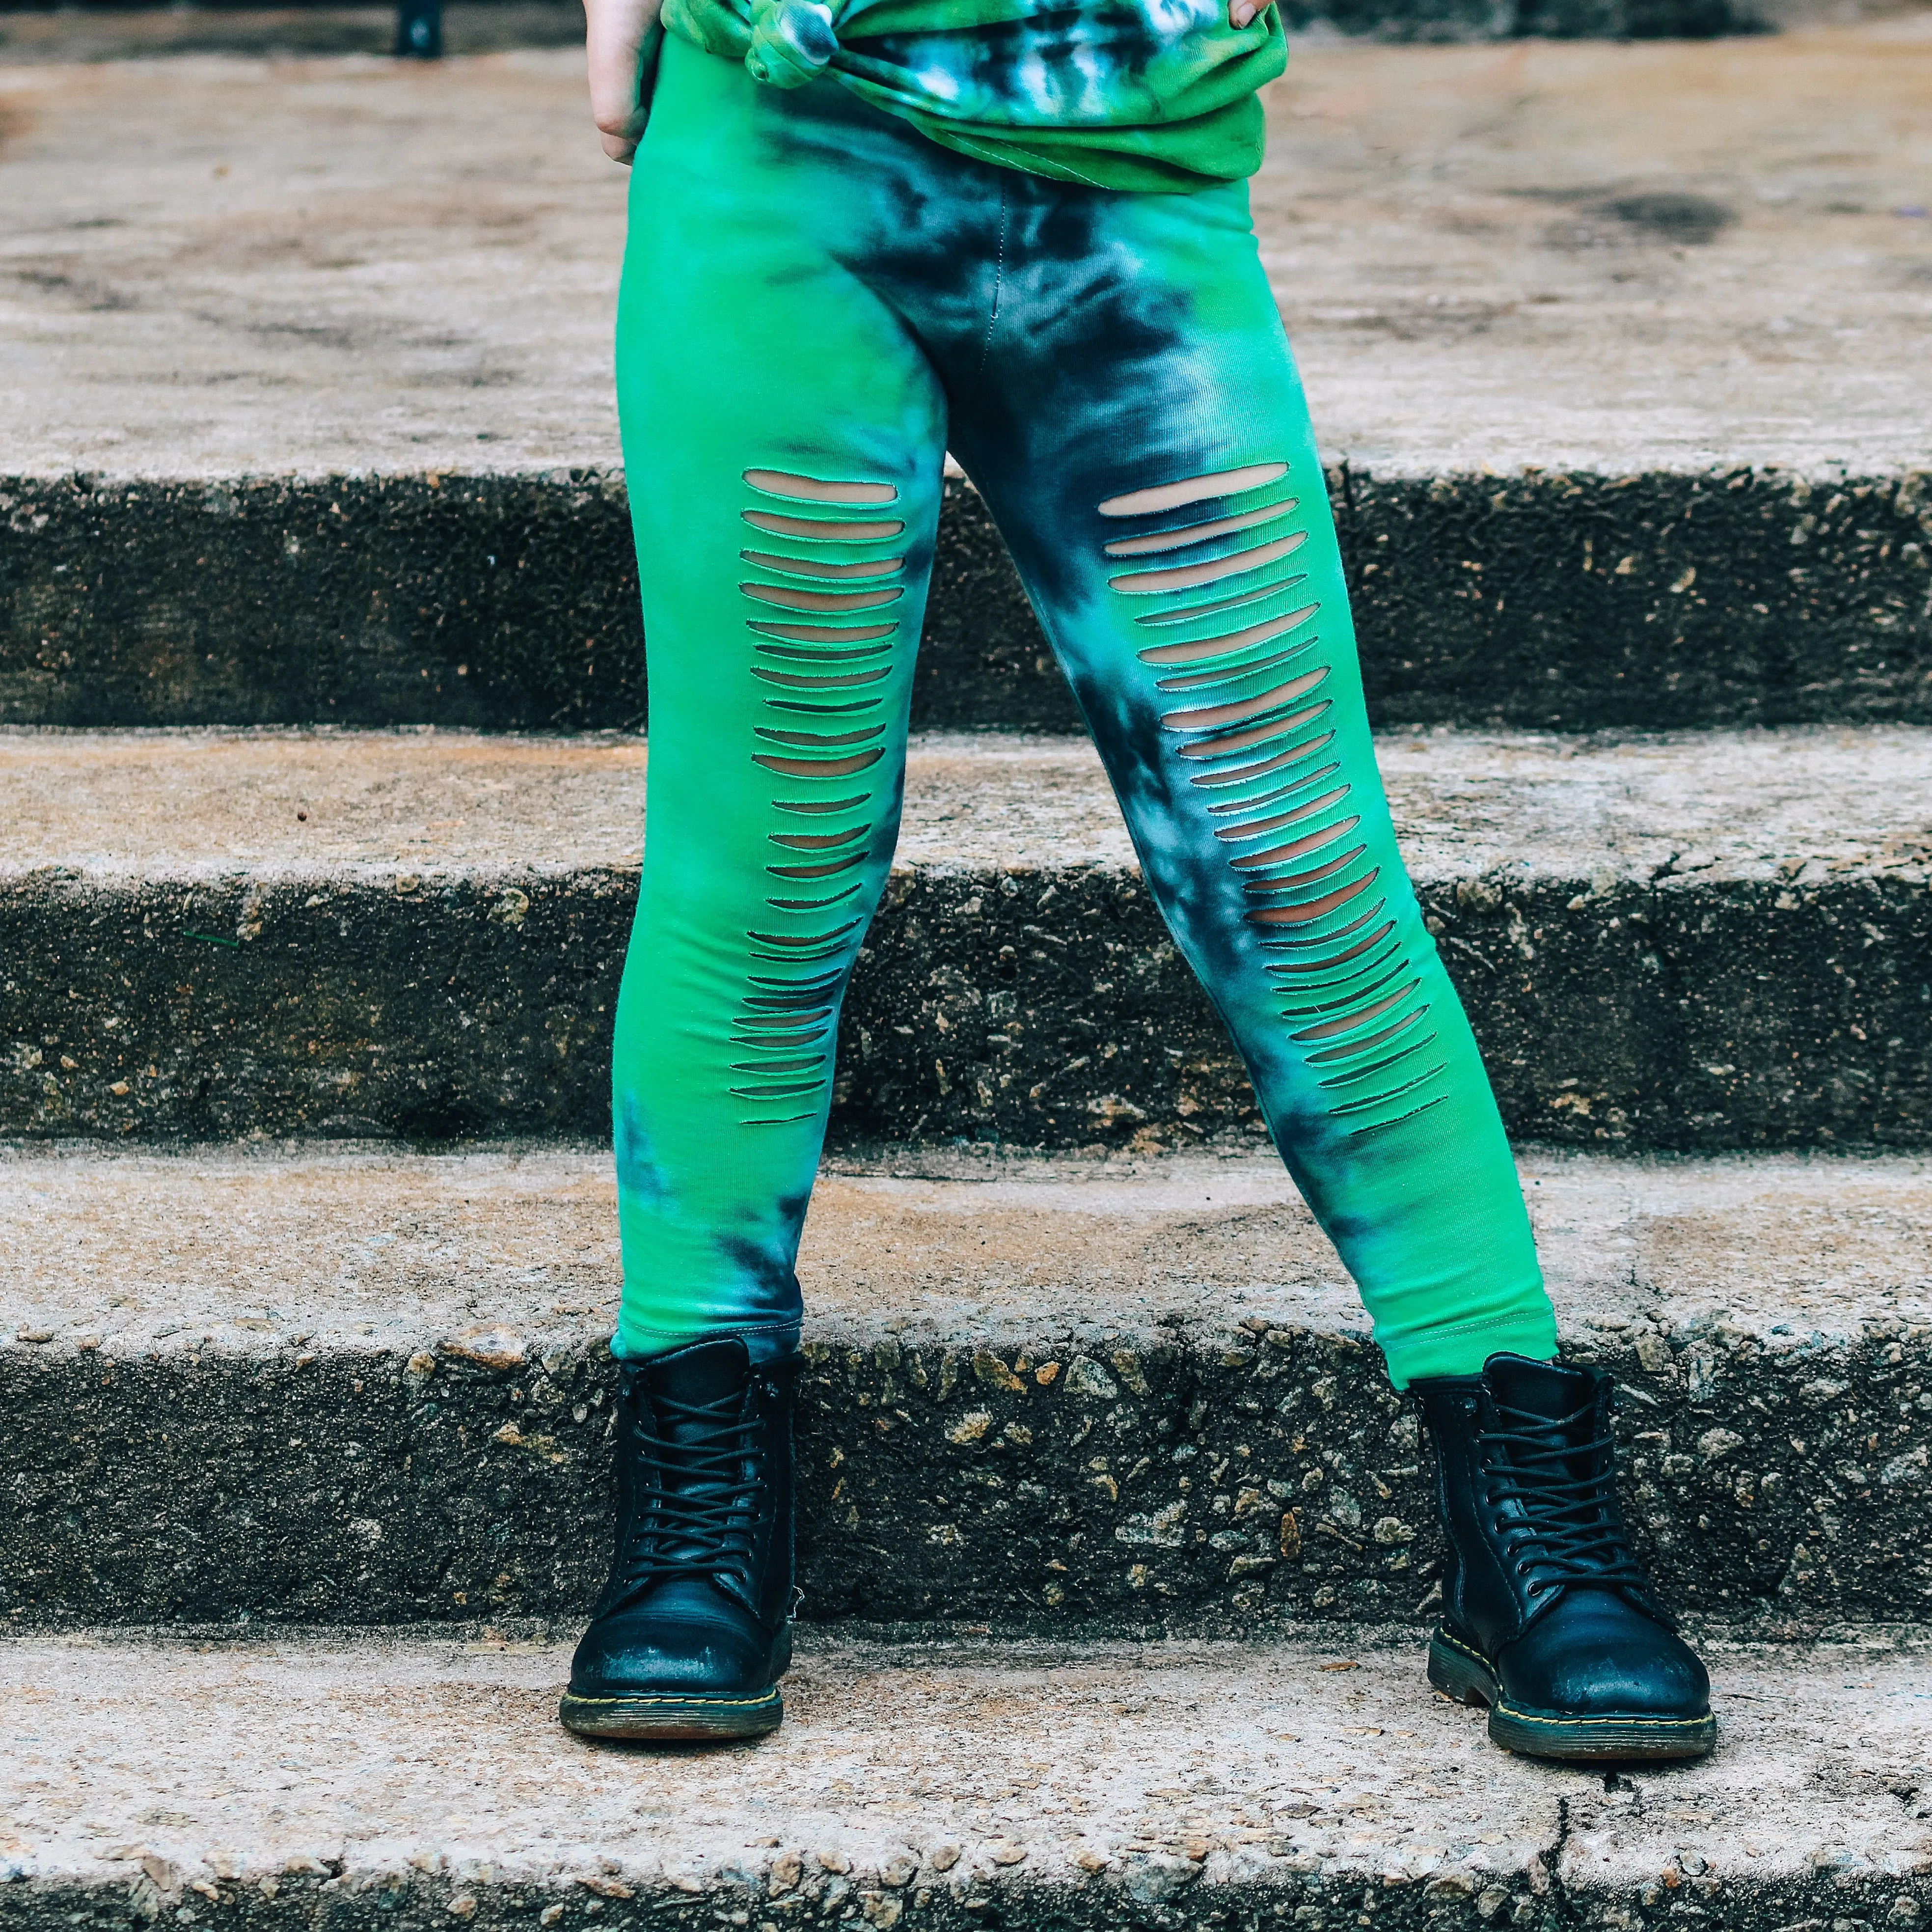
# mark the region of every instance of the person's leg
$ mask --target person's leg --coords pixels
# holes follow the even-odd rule
[[[1100,747],[1157,903],[1244,1056],[1278,1148],[1360,1289],[1394,1381],[1472,1371],[1498,1349],[1553,1356],[1556,1339],[1514,1167],[1474,1039],[1421,915],[1396,847],[1370,739],[1340,553],[1303,393],[1250,229],[1244,184],[1196,195],[1112,195],[1026,183],[1012,190],[1000,308],[983,373],[955,380],[955,445],[1004,530]]]
[[[886,879],[898,830],[908,708],[939,500],[945,417],[938,384],[898,319],[827,251],[820,230],[837,224],[844,176],[772,137],[760,91],[739,67],[671,41],[634,175],[617,334],[620,407],[646,620],[650,704],[647,828],[640,897],[616,1012],[613,1101],[625,1283],[616,1353],[634,1359],[729,1327],[773,1347],[795,1337],[800,1309],[794,1263],[830,1105],[837,1014],[848,977]]]
[[[665,47],[650,124],[636,158],[617,335],[620,407],[644,605],[650,681],[648,819],[640,897],[617,1011],[612,1096],[624,1277],[616,1544],[608,1584],[576,1653],[560,1715],[593,1735],[659,1738],[754,1735],[778,1724],[792,1611],[790,1393],[800,1304],[794,1263],[830,1105],[838,1010],[896,840],[911,673],[937,518],[945,432],[942,393],[899,318],[842,263],[834,248],[854,170],[786,134],[785,110],[741,68],[671,41]]]
[[[1514,1749],[1575,1758],[1700,1756],[1714,1735],[1703,1668],[1669,1627],[1624,1538],[1616,1500],[1608,1378],[1562,1366],[1516,1176],[1475,1041],[1404,874],[1375,762],[1324,483],[1299,386],[1237,187],[1191,196],[1112,195],[1030,185],[1010,188],[998,316],[976,366],[950,369],[958,451],[990,501],[1094,729],[1157,901],[1244,1055],[1277,1145],[1360,1287],[1396,1385],[1412,1387],[1434,1446],[1448,1561],[1430,1675],[1442,1688],[1491,1705],[1491,1734]]]

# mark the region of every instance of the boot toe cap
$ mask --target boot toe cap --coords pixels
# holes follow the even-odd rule
[[[1708,1683],[1694,1657],[1678,1644],[1679,1657],[1660,1649],[1648,1655],[1572,1654],[1547,1661],[1543,1669],[1510,1672],[1509,1693],[1513,1701],[1542,1711],[1583,1715],[1625,1714],[1664,1717],[1702,1715],[1708,1710]]]
[[[579,1696],[609,1696],[644,1692],[735,1696],[768,1688],[788,1660],[778,1656],[768,1633],[739,1609],[704,1588],[676,1582],[638,1603],[595,1618],[576,1648],[570,1680],[571,1693]]]
[[[1581,1716],[1616,1715],[1676,1718],[1701,1717],[1708,1713],[1709,1678],[1699,1658],[1673,1631],[1619,1600],[1592,1602],[1604,1593],[1580,1592],[1539,1621],[1510,1648],[1502,1662],[1503,1687],[1510,1702],[1526,1709]]]

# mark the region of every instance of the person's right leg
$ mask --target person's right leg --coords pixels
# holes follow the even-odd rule
[[[627,479],[640,554],[650,677],[648,822],[638,908],[620,995],[614,1054],[614,1117],[625,1287],[615,1352],[624,1363],[617,1546],[608,1587],[575,1658],[563,1720],[594,1735],[666,1738],[752,1735],[777,1724],[790,1615],[790,1377],[800,1307],[794,1263],[829,1109],[839,1002],[888,870],[897,831],[910,678],[937,518],[944,437],[944,403],[924,357],[897,315],[838,259],[863,159],[790,131],[780,96],[754,88],[742,68],[670,41],[665,48],[650,125],[636,159],[616,346]]]
[[[895,847],[910,681],[938,513],[945,430],[944,398],[905,326],[830,250],[852,170],[790,137],[780,95],[754,86],[740,66],[669,41],[648,130],[637,155],[617,335],[619,401],[645,614],[650,691],[647,829],[640,897],[616,1021],[613,1100],[626,1289],[615,1353],[633,1360],[728,1328],[764,1350],[794,1336],[800,1312],[793,1263],[830,1104],[837,1008]]]

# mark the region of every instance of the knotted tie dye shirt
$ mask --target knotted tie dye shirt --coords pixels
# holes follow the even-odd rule
[[[1244,29],[1230,26],[1226,0],[664,0],[664,28],[712,53],[742,59],[755,79],[778,86],[800,86],[827,74],[875,106],[906,119],[933,140],[992,163],[1059,179],[1115,190],[1186,191],[1252,174],[1262,160],[1264,126],[1256,90],[1282,73],[1287,53],[1278,7],[1271,4]]]

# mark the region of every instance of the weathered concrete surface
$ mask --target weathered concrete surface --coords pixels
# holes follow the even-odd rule
[[[1605,38],[1624,40],[1692,39],[1906,17],[1918,11],[1912,0],[1284,0],[1283,16],[1292,28],[1320,35],[1325,30],[1386,41],[1442,43],[1504,40],[1526,36],[1566,39]]]
[[[133,1639],[7,1645],[0,1667],[21,1730],[0,1779],[12,1823],[7,1918],[22,1928],[169,1921],[205,1926],[527,1924],[542,1911],[562,1927],[843,1922],[876,1927],[1339,1927],[1680,1924],[1687,1915],[1745,1932],[1798,1923],[1913,1924],[1928,1902],[1923,1648],[1871,1639],[1798,1651],[1714,1648],[1720,1747],[1701,1765],[1628,1777],[1516,1760],[1486,1744],[1478,1717],[1426,1691],[1418,1645],[1335,1628],[1270,1645],[1078,1647],[934,1636],[904,1645],[812,1639],[787,1682],[788,1723],[759,1745],[698,1752],[597,1747],[563,1733],[553,1716],[568,1654],[560,1644],[373,1636],[206,1645]]]
[[[1328,446],[1377,476],[1509,473],[1528,464],[1615,476],[1768,465],[1879,473],[1924,466],[1907,371],[1928,311],[1932,218],[1900,212],[1932,205],[1932,11],[1888,22],[1718,45],[1310,49],[1270,92],[1270,150],[1253,194],[1261,244]],[[1907,414],[1886,427],[1887,391]]]
[[[0,1126],[32,1135],[401,1134],[604,1131],[610,1016],[634,900],[644,754],[636,739],[267,732],[0,735]],[[1625,1146],[1711,1146],[1842,1141],[1922,1145],[1932,1129],[1932,746],[1922,731],[1891,729],[1568,739],[1436,732],[1384,739],[1384,762],[1414,873],[1518,1134]],[[1062,1143],[1252,1128],[1252,1097],[1220,1026],[1148,902],[1091,750],[1078,741],[934,736],[915,745],[901,857],[844,1016],[838,1119],[844,1132]]]
[[[397,26],[394,8],[315,5],[271,7],[183,5],[132,8],[92,4],[38,12],[0,13],[0,62],[6,65],[76,63],[212,54],[274,59],[351,55],[386,56],[393,53]],[[585,30],[582,12],[567,0],[454,0],[442,8],[444,49],[454,56],[532,47],[582,44]]]
[[[1720,47],[1308,47],[1270,98],[1274,144],[1255,194],[1264,246],[1328,443],[1377,705],[1385,719],[1588,726],[1932,716],[1932,590],[1917,368],[1930,295],[1932,42],[1922,16]],[[0,67],[0,320],[12,380],[0,404],[0,718],[20,723],[436,722],[497,726],[630,726],[642,715],[639,643],[607,367],[623,185],[584,134],[574,54],[532,51],[420,69],[371,61]],[[919,702],[923,723],[1066,728],[1068,702],[976,498],[952,493]]]
[[[0,14],[0,59],[9,63],[92,62],[208,54],[274,58],[392,53],[396,29],[392,9],[310,3],[283,7],[187,5],[178,0],[164,10],[97,5],[35,14]],[[1504,38],[1520,35],[1652,38],[1696,37],[1800,25],[1847,24],[1910,10],[1909,0],[1517,0],[1508,6],[1477,8],[1450,0],[1327,0],[1298,8],[1291,0],[1283,14],[1305,36],[1311,28],[1436,41]],[[444,10],[445,51],[460,56],[526,47],[581,44],[584,32],[581,12],[564,0],[459,0]]]
[[[310,1622],[581,1613],[601,1581],[616,1263],[608,1156],[591,1150],[528,1149],[436,1157],[289,1150],[170,1157],[19,1151],[0,1164],[0,1400],[10,1422],[0,1546],[0,1605],[23,1624],[254,1618]],[[890,1148],[836,1159],[816,1200],[800,1267],[810,1314],[800,1435],[803,1577],[811,1618],[985,1617],[1048,1627],[1256,1627],[1315,1615],[1405,1621],[1429,1602],[1439,1559],[1415,1428],[1389,1395],[1352,1287],[1275,1161],[1262,1155],[1083,1160]],[[1673,1601],[1783,1631],[1851,1616],[1924,1618],[1932,1604],[1932,1560],[1922,1537],[1932,1425],[1932,1172],[1922,1160],[1777,1157],[1643,1162],[1541,1152],[1524,1158],[1523,1178],[1569,1353],[1618,1375],[1634,1529]]]

